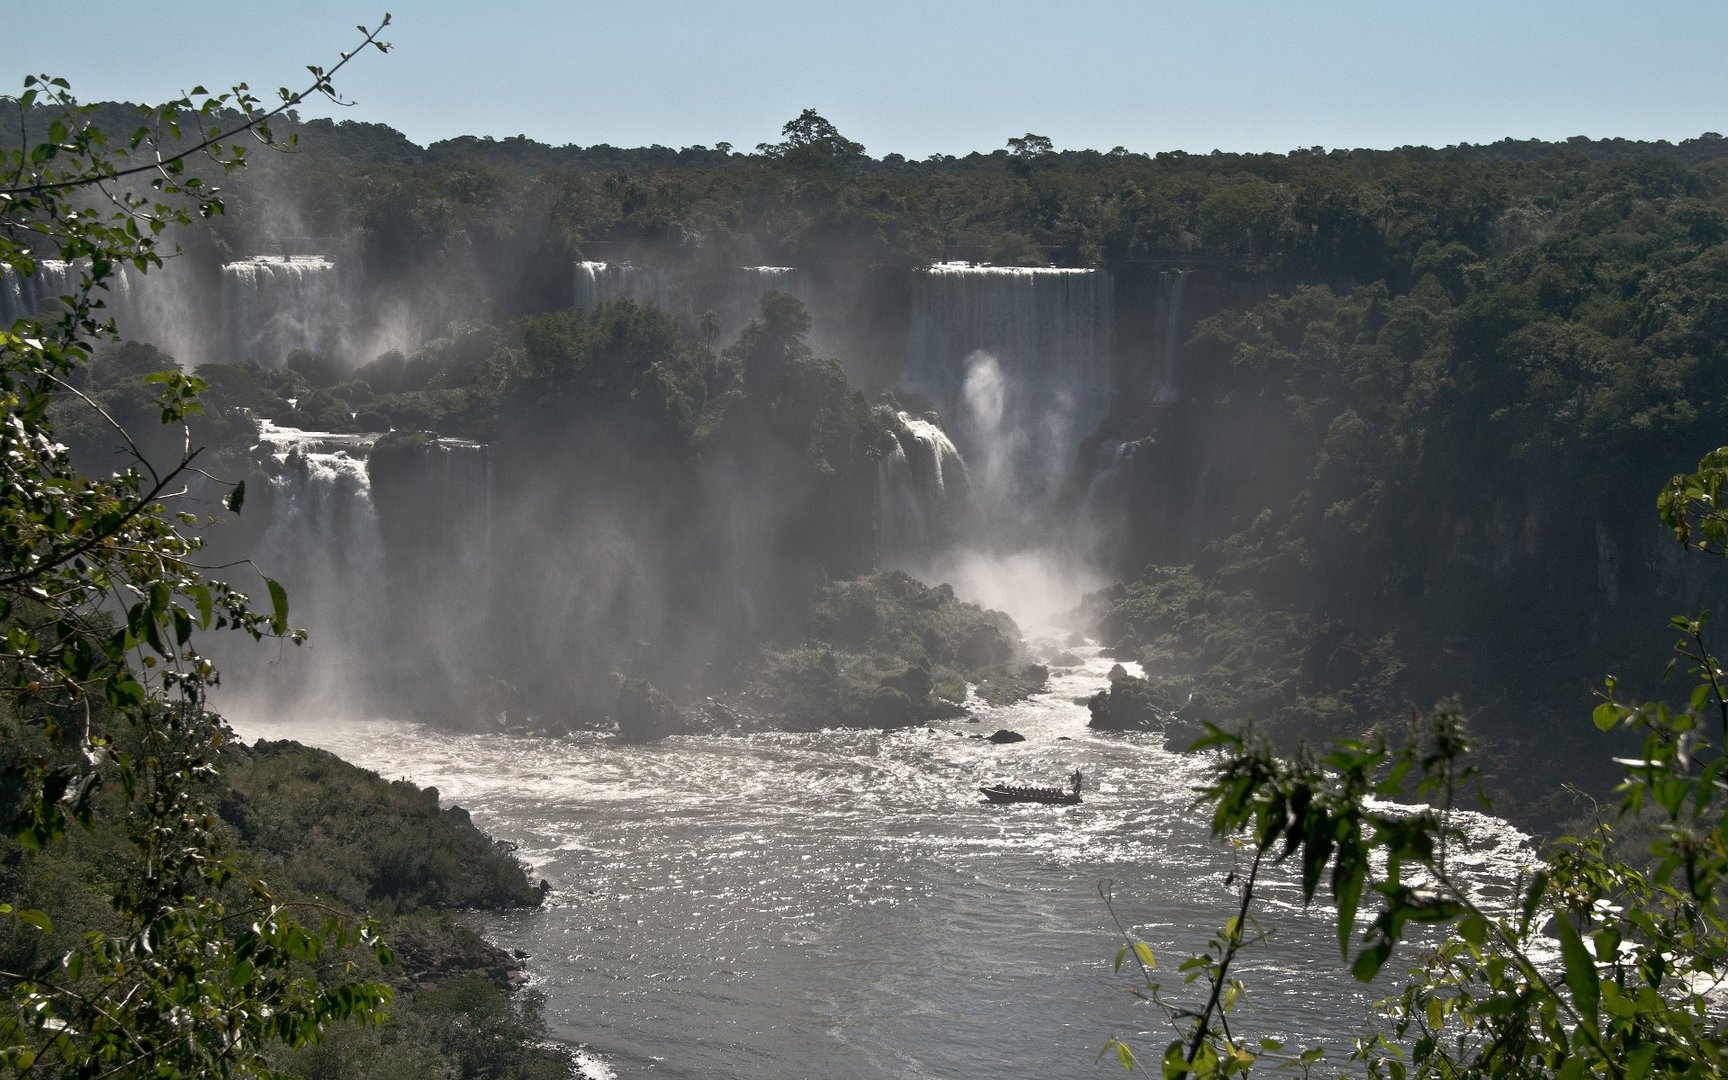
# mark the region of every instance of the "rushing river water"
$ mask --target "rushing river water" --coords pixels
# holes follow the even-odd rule
[[[1038,1077],[1120,1074],[1114,1061],[1094,1061],[1110,1036],[1126,1037],[1153,1066],[1174,1031],[1154,1008],[1130,996],[1130,974],[1111,971],[1119,940],[1098,887],[1113,881],[1117,916],[1156,950],[1167,986],[1197,1007],[1201,987],[1183,987],[1175,966],[1234,913],[1233,854],[1211,839],[1193,800],[1205,760],[1166,751],[1157,735],[1092,733],[1083,699],[1107,684],[1108,659],[1053,671],[1049,694],[925,729],[677,737],[637,747],[600,733],[554,738],[455,735],[405,723],[236,718],[243,736],[291,738],[330,749],[389,778],[406,776],[469,809],[480,826],[511,843],[555,889],[543,910],[483,917],[481,927],[496,944],[525,951],[555,1035],[590,1047],[617,1078]],[[1378,989],[1357,986],[1342,970],[1329,910],[1303,911],[1289,882],[1274,879],[1264,891],[1268,937],[1238,963],[1250,992],[1236,1031],[1346,1048]],[[1054,785],[1079,767],[1088,788],[1080,806],[988,805],[976,787],[998,777]],[[1482,870],[1511,876],[1521,855],[1516,832],[1483,818],[1472,824]],[[1004,727],[1027,740],[1000,746],[978,738]]]

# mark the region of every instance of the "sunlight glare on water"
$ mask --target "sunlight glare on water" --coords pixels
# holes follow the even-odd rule
[[[1098,886],[1112,881],[1117,914],[1156,950],[1175,987],[1174,967],[1233,913],[1232,854],[1210,838],[1193,801],[1206,761],[1164,750],[1158,735],[1092,733],[1083,699],[1104,686],[1111,661],[1093,655],[1078,668],[1053,670],[1049,693],[964,720],[902,730],[682,736],[639,747],[596,732],[555,739],[455,734],[397,722],[239,721],[245,737],[293,738],[326,748],[386,776],[434,786],[495,836],[513,843],[554,890],[543,910],[480,917],[481,928],[501,947],[523,949],[557,1035],[592,1046],[617,1077],[912,1077],[1102,1075],[1120,1067],[1094,1059],[1111,1035],[1129,1037],[1155,1058],[1174,1032],[1158,1013],[1128,995],[1129,978],[1110,969],[1119,942]],[[1303,910],[1293,884],[1273,879],[1266,893],[1273,934],[1241,963],[1250,992],[1241,1023],[1259,1033],[1344,1047],[1357,1029],[1370,995],[1341,972],[1330,912]],[[1077,806],[987,805],[976,787],[995,779],[1057,785],[1076,767],[1086,774],[1085,802]],[[1488,865],[1516,858],[1519,837],[1487,818],[1470,856]],[[998,746],[981,738],[1002,727],[1023,733],[1027,741]]]

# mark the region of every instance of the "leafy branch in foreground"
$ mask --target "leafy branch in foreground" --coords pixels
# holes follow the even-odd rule
[[[74,372],[115,328],[103,315],[102,294],[127,267],[142,274],[160,265],[169,227],[223,212],[220,191],[188,166],[200,157],[224,173],[244,164],[243,133],[278,148],[268,123],[312,94],[336,98],[332,77],[362,48],[388,49],[378,37],[389,16],[328,71],[314,66],[310,83],[266,111],[243,85],[216,96],[202,90],[144,113],[129,138],[110,138],[62,80],[36,75],[11,103],[23,120],[46,115],[46,137],[0,153],[0,273],[27,280],[51,257],[77,267],[77,285],[47,310],[0,328],[0,732],[0,811],[14,818],[18,858],[64,838],[69,822],[122,830],[130,849],[112,900],[114,919],[65,951],[11,948],[0,966],[0,1072],[24,1076],[153,1077],[253,1075],[267,1070],[266,1048],[315,1040],[331,1020],[378,1018],[389,993],[381,984],[355,978],[338,954],[356,948],[389,960],[370,923],[321,909],[318,929],[304,928],[264,882],[246,878],[225,852],[209,801],[228,729],[204,704],[217,671],[196,645],[199,632],[222,629],[301,640],[289,626],[286,593],[267,578],[268,609],[198,566],[198,517],[168,509],[203,478],[187,422],[199,412],[200,380],[173,370],[152,376],[163,422],[183,429],[178,460],[163,466],[147,461],[121,427],[75,389]],[[83,474],[57,439],[52,419],[56,402],[95,409],[131,449],[127,468],[104,478]],[[42,912],[5,902],[0,908],[10,941],[53,935],[52,920]]]
[[[1201,800],[1214,808],[1213,831],[1252,850],[1254,867],[1243,884],[1241,908],[1206,954],[1182,966],[1210,989],[1204,1005],[1192,1012],[1170,1005],[1153,977],[1151,950],[1129,936],[1117,964],[1131,954],[1141,963],[1145,995],[1183,1028],[1162,1054],[1164,1076],[1245,1075],[1262,1059],[1307,1071],[1324,1059],[1317,1049],[1289,1058],[1275,1042],[1254,1043],[1230,1030],[1226,1017],[1243,988],[1228,975],[1250,917],[1255,879],[1263,860],[1297,867],[1305,904],[1324,891],[1334,906],[1339,947],[1357,980],[1374,980],[1417,924],[1446,928],[1447,934],[1423,935],[1419,962],[1350,1057],[1375,1078],[1728,1076],[1728,1016],[1720,1004],[1728,967],[1728,674],[1707,641],[1704,619],[1676,619],[1677,656],[1692,679],[1682,704],[1622,702],[1610,677],[1592,719],[1600,731],[1629,730],[1642,738],[1640,756],[1615,759],[1623,770],[1617,814],[1552,843],[1502,902],[1447,857],[1460,835],[1452,802],[1470,774],[1468,741],[1459,709],[1448,704],[1414,720],[1401,745],[1345,740],[1320,757],[1278,758],[1267,747],[1211,727],[1195,748],[1218,753]],[[1722,551],[1728,528],[1716,502],[1728,470],[1728,447],[1665,487],[1659,509],[1682,543]],[[1114,1039],[1105,1047],[1130,1069],[1140,1064],[1128,1044]],[[1429,804],[1401,804],[1412,793]]]

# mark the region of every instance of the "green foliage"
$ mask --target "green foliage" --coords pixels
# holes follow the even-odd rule
[[[696,438],[696,425],[708,391],[705,378],[710,357],[684,337],[676,320],[652,307],[615,301],[592,313],[567,310],[524,320],[520,325],[522,348],[519,365],[505,386],[503,407],[514,423],[547,424],[556,416],[566,423],[573,419],[616,426],[644,442],[666,444],[687,451]]]
[[[1674,475],[1658,495],[1658,510],[1664,524],[1682,544],[1704,551],[1728,554],[1728,510],[1722,506],[1723,485],[1728,478],[1728,447],[1721,447],[1705,456],[1694,473]]]
[[[1563,751],[1538,735],[1580,704],[1589,673],[1558,627],[1588,626],[1591,646],[1643,663],[1660,651],[1629,628],[1697,600],[1660,571],[1634,495],[1716,440],[1728,414],[1719,332],[1724,256],[1713,230],[1725,198],[1719,173],[1654,156],[1605,164],[1557,155],[1546,177],[1520,167],[1495,173],[1464,158],[1340,162],[1304,177],[1336,200],[1347,189],[1362,197],[1392,179],[1412,185],[1387,206],[1377,267],[1204,318],[1185,347],[1182,399],[1118,435],[1152,440],[1160,452],[1123,509],[1139,516],[1123,564],[1154,567],[1103,602],[1106,640],[1194,690],[1190,716],[1219,723],[1252,718],[1273,738],[1332,737],[1399,713],[1405,702],[1464,692],[1486,737],[1515,743],[1542,769]],[[1684,491],[1666,495],[1670,527],[1707,531],[1707,478],[1683,516]],[[1240,225],[1236,245],[1251,246],[1254,225]],[[1280,192],[1300,190],[1294,167]]]
[[[545,1044],[540,995],[535,990],[508,994],[480,978],[466,977],[409,996],[386,1029],[341,1029],[316,1046],[301,1050],[283,1060],[283,1072],[309,1080],[564,1080],[574,1074],[564,1052]]]
[[[262,1070],[269,1046],[312,1043],[333,1021],[376,1019],[389,991],[368,979],[314,976],[316,965],[342,951],[363,949],[388,960],[369,923],[315,903],[288,902],[236,866],[205,799],[227,729],[202,703],[216,672],[194,643],[199,631],[223,629],[295,639],[281,587],[265,578],[268,609],[256,609],[247,595],[200,572],[195,517],[171,514],[165,504],[192,473],[198,453],[184,429],[177,452],[155,462],[127,428],[144,421],[182,427],[199,412],[202,384],[147,347],[122,348],[91,365],[93,345],[113,330],[101,317],[101,296],[123,266],[140,273],[159,266],[166,231],[223,212],[221,194],[191,163],[226,173],[245,161],[244,133],[275,146],[270,123],[311,94],[335,95],[330,77],[353,53],[332,69],[311,68],[312,84],[266,111],[242,85],[229,94],[194,93],[136,116],[129,134],[104,131],[62,80],[30,76],[12,105],[22,114],[50,116],[40,136],[3,152],[6,186],[0,188],[0,267],[29,278],[46,255],[74,262],[80,282],[57,310],[0,328],[0,550],[0,718],[10,738],[3,782],[18,844],[28,853],[64,841],[69,825],[111,828],[112,913],[57,956],[27,945],[30,934],[54,935],[53,920],[40,910],[0,902],[13,967],[0,971],[0,1065],[17,1074],[163,1077],[249,1075]],[[127,467],[106,477],[83,472],[55,437],[58,416],[78,408],[122,448]],[[386,49],[377,32],[362,29],[362,45]]]
[[[753,445],[759,453],[764,435],[798,453],[801,479],[851,478],[864,469],[874,469],[874,461],[892,436],[862,395],[853,389],[837,361],[815,357],[806,340],[812,321],[802,304],[790,295],[772,292],[762,297],[760,317],[747,324],[736,342],[721,354],[715,380],[718,391],[731,370],[740,373],[743,395],[717,395],[716,402],[725,412],[704,418],[716,441],[740,450]]]
[[[800,726],[898,726],[954,714],[966,695],[967,683],[1007,677],[1018,654],[1019,630],[1006,615],[957,600],[949,585],[926,586],[898,571],[887,571],[828,585],[812,607],[805,631],[806,642],[794,650],[771,652],[753,691],[787,722]]]
[[[324,751],[285,742],[264,742],[232,750],[222,774],[228,788],[219,811],[260,871],[292,894],[320,896],[333,903],[386,916],[432,909],[533,907],[540,904],[541,894],[527,883],[523,864],[473,827],[460,807],[440,808],[436,789],[422,789],[405,780],[387,782]]]
[[[1470,742],[1458,707],[1446,704],[1413,722],[1396,746],[1381,738],[1337,742],[1322,756],[1278,757],[1269,748],[1212,727],[1196,747],[1219,752],[1202,799],[1213,807],[1213,831],[1253,853],[1238,912],[1205,954],[1183,965],[1209,993],[1199,1009],[1175,1004],[1132,939],[1119,955],[1139,958],[1143,978],[1137,991],[1187,1026],[1163,1057],[1165,1075],[1223,1076],[1245,1073],[1259,1060],[1307,1069],[1324,1057],[1317,1049],[1292,1058],[1278,1045],[1258,1044],[1224,1020],[1241,989],[1228,972],[1242,947],[1263,868],[1291,864],[1309,904],[1324,891],[1334,904],[1339,948],[1356,979],[1374,980],[1419,925],[1446,929],[1420,938],[1418,963],[1350,1056],[1373,1077],[1718,1076],[1728,1074],[1724,1022],[1716,996],[1728,962],[1728,784],[1728,680],[1699,620],[1673,620],[1691,686],[1680,703],[1624,701],[1611,677],[1591,718],[1598,730],[1631,732],[1642,741],[1637,756],[1620,757],[1619,813],[1551,843],[1505,901],[1493,901],[1461,860],[1448,859],[1462,835],[1452,819],[1455,801],[1473,775]],[[1696,500],[1720,465],[1720,450],[1663,492]],[[1107,1045],[1128,1068],[1139,1064],[1126,1043]]]

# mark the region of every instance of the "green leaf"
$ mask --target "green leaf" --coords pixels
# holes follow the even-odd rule
[[[1148,968],[1156,968],[1156,962],[1153,950],[1145,942],[1136,941],[1133,946],[1135,954],[1143,965]]]
[[[1341,843],[1334,866],[1333,890],[1337,909],[1337,927],[1341,956],[1348,957],[1349,942],[1365,881],[1368,864],[1358,836],[1352,835]]]
[[[224,505],[227,510],[236,514],[240,513],[245,500],[245,480],[240,480],[224,499]]]
[[[1577,931],[1563,915],[1553,921],[1560,941],[1567,985],[1572,993],[1575,1007],[1592,1027],[1597,1027],[1600,1017],[1600,987],[1595,962]]]
[[[1520,936],[1527,934],[1538,906],[1545,892],[1549,882],[1549,874],[1544,870],[1538,870],[1533,876],[1521,909]]]
[[[1391,954],[1392,946],[1390,942],[1382,941],[1362,951],[1352,966],[1352,974],[1358,981],[1366,983],[1372,981]]]
[[[1471,914],[1460,920],[1458,927],[1458,934],[1468,943],[1479,948],[1485,944],[1487,933],[1487,922],[1481,915]]]
[[[53,925],[49,916],[40,910],[30,909],[23,909],[16,912],[18,919],[46,933],[52,933]]]
[[[212,592],[209,586],[202,584],[187,587],[185,593],[195,602],[199,615],[199,626],[206,629],[210,627],[214,611],[214,604]]]
[[[265,578],[266,585],[271,599],[272,609],[271,625],[274,632],[278,634],[286,633],[288,626],[288,602],[286,592],[280,584],[273,579]]]
[[[1654,1043],[1647,1043],[1631,1051],[1627,1056],[1625,1075],[1626,1080],[1641,1080],[1650,1075],[1652,1065],[1659,1046]]]
[[[1622,707],[1610,702],[1604,702],[1596,707],[1592,715],[1595,726],[1601,731],[1606,732],[1613,729],[1620,722],[1622,715]]]

